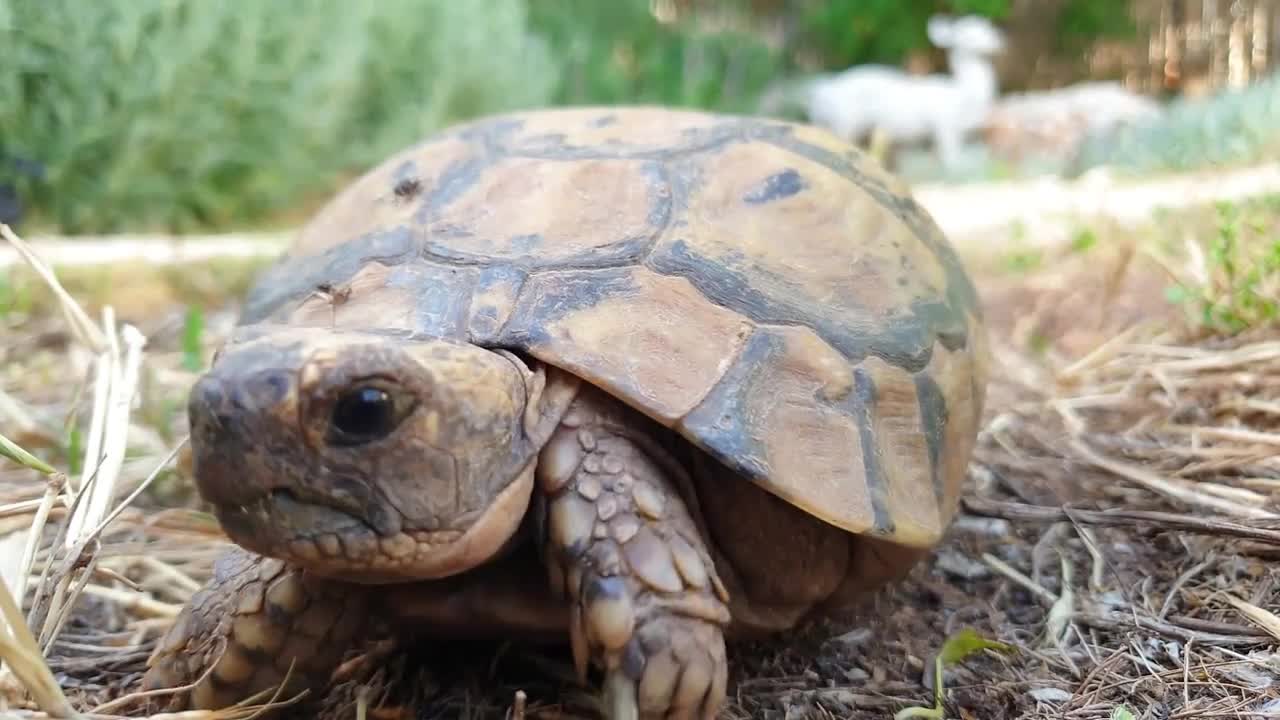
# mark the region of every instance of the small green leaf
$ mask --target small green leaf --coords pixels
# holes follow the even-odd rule
[[[1040,267],[1043,261],[1043,256],[1042,252],[1036,249],[1028,249],[1010,251],[1005,258],[1005,264],[1009,271],[1016,273],[1022,273],[1034,270]]]
[[[1098,239],[1096,234],[1092,229],[1086,228],[1077,232],[1074,236],[1071,243],[1071,248],[1074,252],[1081,253],[1086,252],[1097,244]]]
[[[57,471],[56,470],[8,439],[0,433],[0,455],[28,468],[49,476]]]
[[[1191,292],[1184,285],[1174,285],[1166,288],[1164,293],[1167,301],[1171,304],[1181,304],[1188,301],[1191,296]]]
[[[898,711],[894,716],[894,720],[921,717],[940,720],[944,717],[943,698],[943,674],[945,665],[953,665],[961,662],[969,656],[983,649],[992,649],[1001,652],[1013,652],[1014,647],[1001,642],[984,638],[971,628],[965,628],[947,638],[941,650],[934,660],[934,706],[930,708],[921,706],[909,706]]]
[[[82,433],[78,426],[72,425],[68,430],[67,435],[66,452],[68,465],[68,469],[71,475],[77,475],[81,473],[82,469]]]
[[[997,641],[984,638],[971,628],[964,628],[947,639],[940,653],[941,658],[944,665],[953,665],[961,662],[971,655],[983,649],[991,649],[1001,652],[1011,652],[1015,649],[1007,644]]]
[[[1131,711],[1125,705],[1115,706],[1110,716],[1109,720],[1135,720],[1135,717]]]
[[[908,718],[929,718],[935,720],[942,720],[944,713],[943,708],[939,706],[930,708],[921,706],[910,706],[898,711],[894,716],[894,720],[905,720]]]
[[[186,369],[192,372],[197,372],[203,367],[202,350],[203,345],[202,338],[204,327],[202,309],[197,305],[191,305],[187,311],[182,342],[183,358],[183,364]]]

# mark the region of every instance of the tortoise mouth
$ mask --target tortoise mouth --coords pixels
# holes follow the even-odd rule
[[[237,505],[219,504],[215,506],[215,514],[228,536],[236,543],[252,551],[307,565],[323,561],[328,564],[341,556],[354,561],[379,546],[379,532],[360,515],[337,503],[303,497],[291,490],[278,488],[262,495],[252,502]]]
[[[403,529],[396,525],[392,533],[379,533],[378,524],[333,498],[304,496],[290,489],[275,489],[246,504],[216,504],[214,513],[228,537],[236,544],[252,552],[290,562],[317,575],[366,584],[388,583],[441,578],[464,572],[488,560],[514,537],[531,497],[533,482],[532,465],[495,497],[490,505],[464,529]]]

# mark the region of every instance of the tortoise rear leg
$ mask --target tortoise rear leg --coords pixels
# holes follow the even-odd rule
[[[152,698],[151,709],[173,712],[189,709],[215,709],[231,705],[262,691],[273,690],[288,676],[288,684],[280,691],[276,701],[286,701],[304,689],[321,690],[368,621],[369,588],[321,578],[235,546],[215,563],[213,577],[188,603],[151,655],[143,682],[144,691],[197,683],[193,689]],[[270,701],[271,692],[257,702]]]
[[[654,443],[637,417],[595,391],[588,390],[575,402],[539,458],[538,479],[545,508],[544,551],[553,589],[565,593],[570,601],[570,638],[579,675],[584,677],[588,660],[605,670],[605,709],[613,720],[641,717],[714,717],[726,697],[727,665],[723,633],[730,620],[725,591],[716,574],[713,561],[684,502],[675,479],[682,470]]]

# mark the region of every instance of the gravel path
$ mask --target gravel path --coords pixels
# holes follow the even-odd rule
[[[1280,191],[1280,163],[1237,170],[1189,173],[1141,181],[1116,180],[1103,172],[1095,172],[1073,182],[1049,177],[1037,180],[948,185],[921,184],[914,188],[915,195],[959,247],[979,249],[994,242],[1005,242],[1016,233],[1022,242],[1042,246],[1068,242],[1080,218],[1104,218],[1121,226],[1140,222],[1158,208],[1234,199]],[[217,257],[273,256],[279,253],[289,238],[288,232],[171,237],[159,235],[88,236],[73,238],[34,235],[28,238],[43,258],[57,266],[87,265],[136,260],[153,263],[169,263]],[[21,261],[14,249],[0,245],[0,268]]]

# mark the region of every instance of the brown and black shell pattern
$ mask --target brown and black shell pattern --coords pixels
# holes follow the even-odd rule
[[[852,147],[816,128],[779,121],[638,106],[623,108],[567,108],[505,114],[460,125],[393,156],[342,191],[304,227],[290,252],[261,278],[249,297],[241,323],[268,322],[419,334],[517,350],[576,373],[688,439],[743,475],[820,518],[847,529],[923,548],[939,540],[954,512],[982,412],[987,374],[986,341],[975,288],[935,223],[898,182]]]

